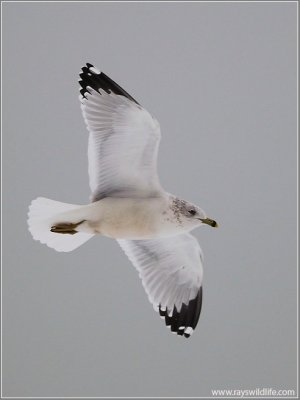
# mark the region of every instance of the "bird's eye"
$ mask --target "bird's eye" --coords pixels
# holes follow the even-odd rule
[[[195,215],[196,213],[196,211],[192,209],[187,211],[189,212],[190,215]]]

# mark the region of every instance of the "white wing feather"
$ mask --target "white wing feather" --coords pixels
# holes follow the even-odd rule
[[[203,257],[201,249],[198,242],[194,236],[188,233],[185,233],[171,237],[148,240],[118,240],[119,244],[138,271],[144,287],[151,303],[158,309],[158,305],[172,311],[175,305],[178,312],[183,304],[187,304],[196,297],[202,284],[203,270]]]
[[[96,91],[89,86],[84,98],[80,97],[83,116],[90,134],[88,151],[90,186],[92,193],[92,200],[95,201],[109,195],[138,197],[154,195],[161,190],[157,172],[157,156],[160,137],[160,128],[158,122],[143,108],[126,97],[112,93],[107,93],[103,90]]]

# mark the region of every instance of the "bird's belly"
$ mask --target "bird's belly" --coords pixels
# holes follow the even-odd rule
[[[117,239],[131,239],[133,240],[144,239],[154,238],[157,234],[158,216],[154,207],[146,202],[136,201],[119,201],[111,200],[104,205],[102,216],[95,228],[97,232],[105,236]]]
[[[135,216],[127,216],[129,215],[119,218],[111,218],[102,220],[100,224],[100,233],[106,236],[117,239],[131,239],[135,240],[142,239],[147,239],[155,237],[156,230],[152,220],[151,222],[148,218],[138,218]]]

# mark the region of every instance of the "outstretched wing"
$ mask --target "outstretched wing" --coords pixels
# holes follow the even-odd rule
[[[90,64],[82,68],[79,82],[81,87],[80,94],[81,105],[83,116],[90,134],[88,152],[90,186],[92,193],[92,202],[108,196],[139,197],[155,196],[161,189],[157,173],[157,156],[160,137],[160,128],[158,122],[126,92],[106,75],[100,72]]]
[[[148,240],[118,240],[119,244],[138,271],[144,287],[150,301],[156,309],[165,320],[167,326],[170,326],[172,332],[189,337],[193,332],[198,322],[200,314],[202,302],[202,296],[203,256],[198,242],[194,236],[188,233],[185,233],[171,237]]]

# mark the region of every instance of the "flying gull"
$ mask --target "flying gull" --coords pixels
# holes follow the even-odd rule
[[[214,227],[218,226],[216,222],[208,217],[202,209],[165,191],[160,184],[157,172],[157,155],[161,136],[159,123],[128,93],[106,75],[87,62],[80,75],[80,97],[82,113],[89,132],[88,157],[88,168],[91,193],[91,202],[87,205],[68,204],[41,197],[33,200],[29,208],[28,226],[33,238],[58,251],[65,252],[72,251],[97,234],[116,239],[138,272],[147,295],[154,308],[158,312],[172,332],[187,338],[191,336],[199,320],[202,302],[203,255],[196,238],[188,232],[204,224]]]

